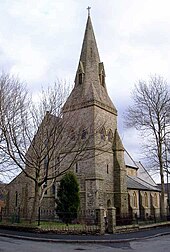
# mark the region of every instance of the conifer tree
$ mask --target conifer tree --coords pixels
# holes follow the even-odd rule
[[[77,218],[77,216],[80,203],[79,189],[79,185],[76,176],[71,172],[67,172],[63,177],[60,182],[60,185],[57,192],[57,208],[56,210],[58,215],[61,220],[67,224],[73,222],[71,221]]]

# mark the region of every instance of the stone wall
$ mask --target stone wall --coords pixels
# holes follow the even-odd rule
[[[15,179],[11,181],[7,187],[6,206],[6,212],[8,216],[10,216],[16,213],[20,213],[21,217],[26,218],[28,218],[30,214],[32,205],[31,202],[32,201],[31,199],[33,195],[33,191],[34,187],[33,185],[33,181],[27,178],[23,172],[21,172]]]
[[[22,218],[29,219],[31,214],[33,204],[34,196],[34,182],[25,176],[26,175],[22,172],[7,186],[6,205],[6,213],[9,217],[13,215],[14,214],[19,214],[21,219]],[[45,194],[41,204],[41,208],[44,210],[48,210],[50,212],[49,213],[54,211],[55,207],[55,198],[53,193],[52,192],[52,188],[47,189],[47,194]],[[37,217],[38,215],[38,208],[37,210]]]

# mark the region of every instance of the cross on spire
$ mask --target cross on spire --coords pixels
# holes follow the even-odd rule
[[[88,9],[88,16],[90,16],[90,11],[91,7],[88,6],[87,11]]]

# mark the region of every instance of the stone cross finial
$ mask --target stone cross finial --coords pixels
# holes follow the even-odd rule
[[[88,16],[90,16],[90,11],[91,7],[88,6],[87,11],[88,9]]]

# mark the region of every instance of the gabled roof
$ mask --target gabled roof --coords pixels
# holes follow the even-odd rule
[[[127,151],[125,151],[124,153],[125,163],[128,170],[128,166],[129,168],[133,168],[137,170],[137,176],[127,176],[127,188],[130,189],[146,190],[153,191],[160,191],[160,190],[155,182],[147,171],[141,163],[142,162],[137,162],[133,160],[133,159]]]
[[[142,180],[141,178],[133,176],[127,176],[127,185],[128,189],[135,189],[147,191],[160,191],[160,190],[156,185],[154,186]]]

